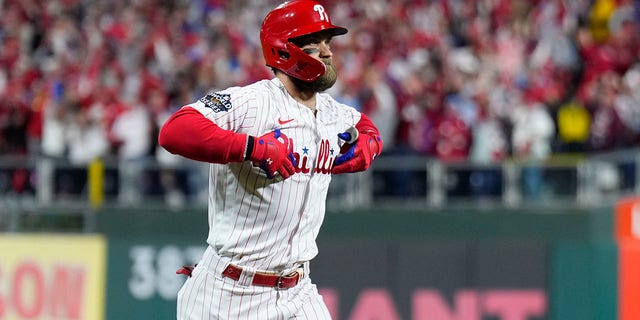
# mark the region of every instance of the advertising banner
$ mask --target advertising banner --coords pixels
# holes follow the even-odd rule
[[[546,319],[548,308],[546,289],[546,250],[544,245],[533,243],[502,244],[498,243],[470,244],[465,242],[451,243],[412,243],[405,241],[390,243],[369,240],[345,242],[320,241],[321,255],[311,263],[311,277],[318,286],[334,319],[368,320],[373,319],[458,320],[513,319],[531,320]],[[174,273],[182,265],[191,265],[197,262],[205,248],[198,238],[191,240],[179,237],[114,238],[110,240],[107,315],[107,319],[175,319],[175,298],[185,278]]]
[[[616,248],[611,235],[613,222],[609,213],[588,213],[529,214],[523,213],[379,214],[327,214],[324,227],[318,239],[319,254],[310,264],[310,276],[318,287],[334,320],[513,320],[616,319]],[[175,273],[180,266],[196,264],[204,251],[207,232],[204,213],[167,212],[139,213],[109,212],[99,224],[109,239],[106,308],[106,319],[176,319],[176,296],[186,277]]]
[[[104,318],[104,291],[106,243],[102,236],[86,235],[67,235],[39,234],[37,235],[0,235],[0,319],[65,319],[100,320]]]

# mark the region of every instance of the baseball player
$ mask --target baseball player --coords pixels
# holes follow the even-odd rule
[[[335,83],[337,76],[330,48],[331,37],[347,34],[347,29],[332,24],[327,10],[315,1],[298,0],[284,3],[267,14],[261,27],[260,38],[266,64],[274,70],[275,78],[211,93],[177,111],[160,130],[159,143],[168,151],[192,159],[211,163],[209,180],[208,245],[201,260],[194,268],[186,267],[178,271],[189,276],[177,295],[177,319],[330,319],[329,312],[310,277],[309,263],[318,253],[316,241],[324,216],[326,196],[332,175],[366,170],[383,148],[377,129],[367,116],[323,93]]]

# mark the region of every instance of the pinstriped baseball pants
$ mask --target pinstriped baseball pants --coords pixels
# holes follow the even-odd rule
[[[184,320],[208,319],[217,320],[227,319],[232,320],[287,320],[291,319],[326,320],[331,320],[328,310],[317,289],[308,276],[303,277],[296,286],[288,289],[278,289],[270,287],[256,286],[250,284],[250,280],[242,276],[238,281],[222,276],[222,271],[228,265],[208,248],[205,253],[201,262],[194,269],[192,275],[184,284],[178,293],[177,304],[177,320]]]

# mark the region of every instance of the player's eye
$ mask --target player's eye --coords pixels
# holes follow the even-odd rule
[[[325,41],[330,41],[332,38],[331,34],[330,34],[326,32],[321,32],[317,33],[300,36],[295,38],[291,38],[290,41],[299,46],[303,46],[311,44],[318,44]]]
[[[310,39],[303,45],[303,49],[305,47],[318,47],[320,45],[320,41],[319,40],[314,38],[315,39]]]
[[[296,38],[289,40],[297,46],[301,48],[303,48],[314,44],[314,42],[317,43],[317,40],[313,37],[308,36],[304,36],[302,37]]]
[[[303,48],[302,51],[309,55],[319,52],[319,49],[317,48]]]
[[[329,38],[322,40],[314,41],[302,47],[303,51],[308,54],[310,54],[320,50],[319,47],[323,44],[328,48],[330,49],[331,38]]]

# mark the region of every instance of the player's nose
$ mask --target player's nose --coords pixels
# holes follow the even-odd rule
[[[332,52],[328,43],[324,42],[321,42],[318,47],[320,53],[320,57],[328,57],[326,58],[332,57]]]

